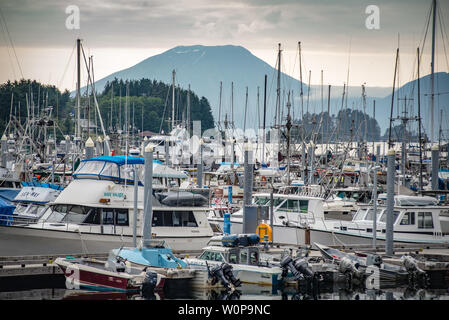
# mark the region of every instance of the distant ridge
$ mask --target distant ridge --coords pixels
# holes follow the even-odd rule
[[[263,110],[264,76],[268,75],[267,88],[268,103],[267,110],[267,126],[271,124],[271,120],[274,116],[276,88],[276,82],[273,78],[277,71],[267,63],[255,56],[249,51],[241,46],[230,45],[216,46],[209,46],[195,45],[193,46],[178,46],[162,53],[148,58],[129,68],[114,73],[95,82],[96,91],[102,91],[107,81],[111,81],[115,78],[122,79],[139,79],[144,78],[155,79],[170,84],[172,80],[172,70],[176,69],[176,83],[185,89],[190,85],[192,90],[199,96],[204,96],[209,100],[213,113],[214,119],[218,121],[220,80],[222,83],[222,107],[221,118],[223,122],[225,113],[228,113],[228,120],[231,120],[231,82],[234,82],[234,116],[235,126],[243,129],[246,85],[249,91],[247,119],[247,127],[257,126],[257,86],[259,86],[260,98],[259,102],[261,119]],[[282,86],[298,90],[301,82],[285,74],[282,74]]]
[[[257,86],[260,94],[259,103],[260,110],[259,117],[262,122],[263,113],[264,75],[268,75],[267,88],[267,127],[273,124],[275,111],[277,70],[241,46],[231,45],[210,46],[194,45],[192,46],[178,46],[159,54],[148,58],[127,69],[122,70],[96,81],[95,86],[98,91],[102,91],[106,83],[116,78],[125,80],[146,78],[153,79],[170,84],[172,80],[172,70],[176,69],[176,84],[185,89],[190,85],[192,90],[200,97],[204,96],[209,100],[215,121],[218,121],[219,105],[220,81],[222,81],[221,119],[223,123],[226,112],[231,121],[231,82],[234,82],[234,119],[236,128],[243,128],[245,101],[245,93],[247,85],[249,90],[247,120],[246,128],[256,128],[258,123],[257,104]],[[367,87],[367,113],[373,114],[373,100],[376,99],[376,119],[380,125],[382,135],[388,127],[391,103],[391,88],[371,88]],[[300,115],[298,94],[300,86],[299,80],[282,73],[281,82],[281,90],[294,90],[293,112],[296,118]],[[428,131],[429,107],[429,97],[423,95],[429,93],[430,74],[421,78],[421,105],[424,128]],[[361,110],[361,87],[350,86],[347,107]],[[321,112],[321,102],[318,93],[321,87],[314,84],[311,88],[309,112]],[[440,72],[435,74],[436,92],[449,92],[449,73]],[[331,114],[335,114],[341,107],[342,87],[331,87]],[[449,94],[443,94],[435,97],[435,125],[439,124],[439,113],[438,105],[446,110],[447,116],[449,107]],[[395,92],[395,100],[399,91],[401,97],[412,97],[416,100],[416,79],[405,84]],[[324,89],[325,104],[323,109],[327,112],[327,85]],[[307,86],[303,83],[304,102],[307,96]],[[447,129],[449,122],[447,118],[442,125]],[[394,116],[397,116],[397,107],[395,102]],[[287,98],[281,98],[285,106]],[[413,108],[416,114],[416,103]]]

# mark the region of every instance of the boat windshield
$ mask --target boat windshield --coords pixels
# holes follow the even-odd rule
[[[269,198],[265,197],[256,197],[254,201],[254,204],[259,205],[265,205],[269,204],[270,200]]]
[[[375,209],[371,208],[369,209],[368,209],[367,213],[364,219],[365,220],[373,221],[374,211],[374,210]],[[377,219],[380,215],[382,212],[382,210],[377,209],[376,220],[377,222]]]
[[[364,220],[364,219],[367,209],[359,209],[354,216],[353,220],[355,221],[358,220]]]
[[[29,207],[25,204],[19,203],[18,205],[17,203],[15,210],[14,209],[14,214],[23,214],[26,210]]]
[[[307,200],[288,199],[277,209],[281,211],[294,212],[298,212],[307,213],[308,207],[308,200]]]
[[[387,216],[387,210],[384,210],[384,211],[381,216],[380,219],[381,222],[385,222],[386,224]],[[397,210],[393,211],[393,225],[396,222],[397,218],[399,215],[400,211],[395,211]]]
[[[134,180],[134,169],[138,170],[137,171],[137,175],[139,179],[140,184],[143,179],[143,164],[128,164],[119,166],[117,163],[104,161],[83,161],[73,175],[74,178],[79,179],[90,179],[111,180],[119,182],[126,182],[124,181],[133,182]]]

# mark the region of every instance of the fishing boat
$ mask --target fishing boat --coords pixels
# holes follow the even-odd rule
[[[207,276],[211,269],[216,266],[225,263],[230,265],[235,278],[239,279],[242,283],[276,287],[280,286],[283,282],[282,275],[282,268],[276,266],[269,262],[268,256],[263,261],[263,254],[258,246],[260,240],[258,234],[237,234],[239,235],[217,236],[213,237],[198,258],[186,258],[185,260],[189,267],[202,271],[197,277],[197,286],[207,286]]]
[[[167,284],[173,283],[178,284],[182,281],[189,282],[195,275],[195,270],[189,268],[185,261],[175,256],[172,251],[163,240],[151,240],[149,245],[145,247],[127,247],[117,248],[110,251],[108,256],[107,265],[113,266],[119,261],[125,261],[134,267],[153,271],[163,276]]]
[[[112,266],[110,264],[86,258],[74,258],[69,256],[64,258],[57,258],[54,263],[61,268],[66,278],[66,287],[69,289],[85,289],[98,291],[127,292],[138,291],[142,290],[144,285],[150,285],[152,289],[163,289],[165,280],[164,276],[160,274],[140,268],[136,268],[131,266],[124,261],[120,261],[120,264]]]
[[[64,188],[60,186],[53,184],[37,182],[22,182],[22,188],[20,191],[12,201],[16,206],[13,215],[13,224],[22,223],[27,223],[35,222],[42,216],[46,209],[46,205],[50,202],[53,202]]]
[[[397,282],[404,281],[407,279],[408,273],[406,269],[399,265],[396,265],[384,262],[379,255],[372,253],[362,253],[350,254],[346,252],[317,243],[313,244],[320,252],[324,260],[336,263],[341,263],[344,259],[348,259],[345,261],[350,261],[361,274],[365,274],[366,277],[371,273],[371,269],[368,269],[369,266],[375,266],[379,272],[379,280]]]
[[[48,254],[103,253],[113,249],[133,245],[133,225],[137,224],[137,239],[140,240],[142,232],[143,198],[143,158],[127,156],[104,156],[83,160],[72,176],[72,181],[49,206],[37,222],[11,226],[0,226],[0,256]],[[200,206],[198,200],[187,206],[181,206],[174,202],[165,205],[153,195],[153,238],[163,240],[176,252],[201,250],[213,234],[207,219],[207,213],[211,209],[206,205]],[[137,222],[134,218],[134,169],[139,179],[138,183]],[[179,194],[179,199],[185,201],[186,197],[195,197],[193,193],[185,192]]]
[[[272,228],[273,242],[281,244],[294,245],[321,243],[325,245],[372,244],[373,232],[373,204],[362,204],[351,221],[325,219],[323,207],[324,198],[295,195],[289,195],[273,194],[273,224]],[[401,243],[430,244],[444,244],[449,242],[449,206],[438,205],[438,200],[432,197],[395,195],[393,235],[394,242]],[[387,214],[386,201],[386,195],[379,195],[376,219],[377,225],[376,238],[379,244],[385,243],[386,237],[386,218]],[[243,209],[231,214],[231,233],[241,233],[243,229]],[[253,203],[257,205],[270,206],[270,194],[256,194]],[[209,220],[222,228],[224,219],[217,216],[210,215]],[[258,223],[269,223],[266,219]]]

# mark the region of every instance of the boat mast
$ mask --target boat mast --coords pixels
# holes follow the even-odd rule
[[[417,88],[418,110],[418,128],[419,150],[419,156],[420,160],[419,165],[420,169],[419,182],[419,187],[420,191],[423,190],[423,180],[422,159],[422,148],[421,127],[421,119],[420,98],[420,75],[419,71],[420,67],[420,59],[419,46],[417,49]]]
[[[220,85],[219,102],[219,107],[218,124],[218,128],[221,133],[221,110],[222,94],[222,81],[220,81]]]
[[[173,70],[172,73],[172,131],[175,127],[175,70]]]
[[[263,139],[262,158],[262,164],[264,163],[265,157],[265,144],[266,136],[265,132],[266,126],[266,109],[267,87],[267,76],[265,73],[264,82],[264,105],[263,124]]]
[[[80,75],[81,71],[80,64],[80,51],[81,39],[77,39],[77,123],[75,137],[79,137],[81,139],[81,135],[80,114],[80,108],[81,110],[80,101],[81,98],[80,93],[80,80],[81,76]]]
[[[436,0],[433,0],[433,11],[432,32],[432,37],[431,68],[431,74],[430,78],[431,86],[431,91],[430,95],[431,99],[430,104],[430,122],[431,120],[430,129],[430,140],[432,144],[434,141],[434,73],[435,51],[435,39],[436,17],[436,13],[437,5]]]
[[[278,133],[280,130],[280,125],[281,121],[280,116],[280,86],[281,66],[281,45],[279,42],[278,47],[278,63],[277,82],[277,93],[276,112],[277,110],[276,117],[275,126],[278,126]],[[279,133],[278,136],[279,137],[280,137]]]
[[[190,111],[191,107],[190,103],[190,83],[188,86],[187,103],[187,128],[189,138],[190,136],[190,120],[191,122],[190,115]]]
[[[286,120],[287,135],[286,140],[287,138],[287,186],[291,185],[290,184],[290,130],[292,126],[290,114],[291,103],[290,102],[290,89],[288,93],[287,110],[287,122]]]
[[[396,76],[397,72],[397,68],[399,52],[399,48],[397,48],[396,54],[396,58],[395,67],[393,84],[392,95],[391,105],[390,116],[389,134],[388,145],[390,149],[391,147],[392,149],[393,145],[391,137],[392,128],[393,116],[394,94],[395,90]]]

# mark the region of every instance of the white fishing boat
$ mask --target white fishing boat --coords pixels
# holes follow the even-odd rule
[[[60,186],[46,183],[34,182],[22,182],[23,187],[12,202],[16,205],[12,218],[13,218],[13,224],[35,222],[42,216],[46,209],[46,205],[50,202],[54,202],[64,188]]]
[[[142,230],[143,202],[143,179],[144,159],[130,156],[107,156],[84,160],[73,175],[73,180],[48,207],[44,214],[36,223],[0,227],[0,256],[84,253],[104,253],[116,248],[133,246],[133,226],[137,224],[137,240],[140,241]],[[153,196],[153,221],[152,238],[166,241],[167,245],[175,252],[201,250],[213,234],[211,227],[207,219],[207,213],[210,209],[204,202],[200,202],[193,193],[179,192],[176,199],[183,201],[183,206],[177,206],[177,201],[173,202],[173,196],[164,198]],[[134,185],[133,173],[135,169],[139,178],[138,185],[137,221],[134,220]],[[190,205],[186,199],[190,197],[193,199]]]
[[[275,194],[273,205],[274,210],[272,234],[273,242],[281,244],[296,245],[312,244],[316,242],[325,245],[347,245],[360,244],[371,245],[373,234],[373,211],[372,204],[361,206],[351,221],[325,219],[323,207],[324,199],[316,197],[309,197],[297,195],[287,195]],[[438,201],[433,197],[410,196],[400,195],[395,197],[393,235],[394,242],[401,243],[430,244],[444,244],[449,243],[449,207],[438,205]],[[386,238],[386,221],[387,211],[385,202],[386,198],[381,196],[377,210],[377,229],[376,238],[379,244],[384,243]],[[231,214],[231,233],[243,233],[243,209]],[[254,198],[254,204],[268,206],[270,205],[270,194],[257,194]],[[223,217],[209,215],[209,220],[223,229]],[[259,222],[269,224],[267,220]]]
[[[209,286],[208,281],[208,274],[215,267],[224,263],[230,265],[235,278],[241,281],[242,283],[276,287],[280,286],[283,282],[282,275],[282,268],[276,266],[269,262],[269,257],[262,258],[263,254],[259,249],[259,236],[255,234],[241,235],[218,236],[211,238],[209,245],[204,248],[202,254],[197,258],[186,258],[185,261],[190,268],[202,271],[197,273],[194,286],[206,287]]]

